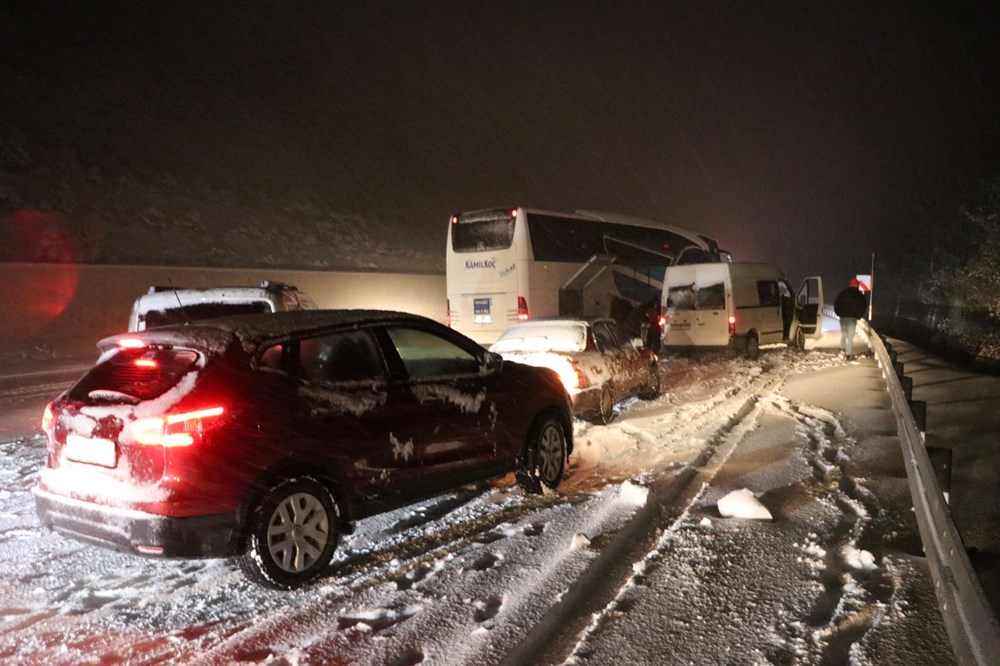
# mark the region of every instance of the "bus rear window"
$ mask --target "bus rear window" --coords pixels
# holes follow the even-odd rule
[[[451,225],[452,239],[452,248],[454,252],[476,252],[501,250],[510,248],[513,242],[515,219],[511,217],[507,211],[500,211],[488,217],[477,216],[473,217],[464,215],[459,218],[458,222]]]

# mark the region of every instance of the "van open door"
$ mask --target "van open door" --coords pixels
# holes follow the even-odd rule
[[[793,323],[794,334],[792,338],[797,349],[804,350],[806,338],[818,339],[822,336],[823,300],[822,277],[817,276],[805,278],[797,293],[795,305],[795,319]]]

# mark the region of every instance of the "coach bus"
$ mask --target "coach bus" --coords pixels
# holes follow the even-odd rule
[[[717,241],[697,232],[661,222],[611,213],[584,211],[564,213],[518,207],[467,212],[451,216],[447,238],[446,267],[447,316],[449,325],[484,345],[494,342],[511,322],[545,316],[611,317],[623,323],[631,318],[633,322],[639,309],[659,303],[666,266],[730,260],[727,252],[719,248]]]

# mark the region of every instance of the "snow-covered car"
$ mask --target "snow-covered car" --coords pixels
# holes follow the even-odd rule
[[[657,356],[652,351],[636,345],[612,319],[543,318],[512,324],[489,349],[507,360],[553,369],[558,373],[572,400],[574,415],[603,424],[609,423],[614,417],[614,405],[622,399],[635,395],[643,399],[654,399],[660,395],[660,379]]]
[[[186,323],[210,318],[246,314],[316,309],[313,299],[293,285],[280,282],[265,280],[258,286],[227,286],[196,288],[176,288],[172,286],[152,286],[134,302],[129,318],[128,331],[138,331],[161,326]]]
[[[520,486],[530,493],[559,485],[572,444],[572,417],[568,395],[554,371],[504,361],[463,335],[422,316],[383,311],[317,310],[222,318],[110,337],[98,343],[102,352],[95,367],[47,407],[42,421],[49,453],[34,493],[40,523],[70,536],[134,554],[168,557],[236,557],[240,568],[255,582],[288,590],[322,575],[330,562],[340,533],[353,530],[352,521],[465,484],[513,471]]]

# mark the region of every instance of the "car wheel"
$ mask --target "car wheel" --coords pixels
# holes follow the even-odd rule
[[[237,563],[247,577],[258,584],[279,589],[293,589],[311,581],[321,574],[332,558],[338,539],[339,508],[329,489],[311,476],[281,482],[264,495],[250,515],[246,546],[242,553],[237,556]]]
[[[543,491],[543,486],[550,489],[555,489],[561,481],[565,468],[567,457],[567,439],[563,424],[553,415],[544,415],[535,422],[530,430],[523,455],[516,473],[517,482],[524,491],[531,493],[539,493]]]
[[[614,398],[611,386],[606,383],[602,388],[599,401],[598,409],[591,420],[594,424],[607,425],[614,419]]]
[[[659,397],[661,389],[661,382],[659,372],[658,364],[652,364],[650,367],[650,376],[649,381],[639,394],[640,399],[649,400],[653,400]]]
[[[796,331],[795,338],[795,348],[799,351],[805,351],[805,336],[804,332],[801,327],[798,327]]]
[[[751,331],[747,336],[745,342],[744,353],[746,357],[751,360],[757,359],[759,354],[759,344],[757,335]]]

